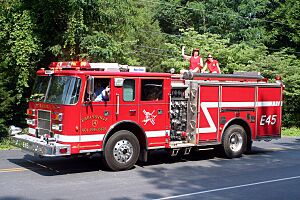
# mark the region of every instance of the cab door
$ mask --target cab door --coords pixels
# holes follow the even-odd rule
[[[139,123],[138,120],[139,112],[138,101],[136,97],[137,95],[136,90],[137,92],[137,86],[138,78],[134,78],[130,77],[131,78],[115,78],[114,83],[115,81],[115,92],[113,98],[115,99],[116,105],[115,111],[114,124],[116,124],[121,123],[126,121],[127,122]],[[121,82],[123,82],[119,85],[117,84]]]
[[[108,130],[111,125],[113,121],[115,106],[115,98],[110,94],[114,94],[113,80],[109,77],[94,77],[95,86],[96,87],[98,81],[101,81],[101,88],[105,88],[110,87],[110,91],[108,94],[108,99],[101,101],[90,100],[87,99],[87,94],[81,107],[81,119],[80,134],[79,145],[78,146],[81,153],[87,151],[95,150],[96,151],[102,149],[102,143],[104,136]],[[95,87],[95,91],[98,89]]]
[[[148,147],[151,148],[166,147],[166,140],[168,136],[169,123],[168,102],[168,91],[164,90],[167,80],[162,78],[140,78],[139,89],[139,123],[141,127],[145,130],[148,140]]]

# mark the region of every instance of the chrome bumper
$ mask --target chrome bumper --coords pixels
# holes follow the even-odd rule
[[[33,137],[25,134],[23,135],[17,135],[11,136],[14,145],[24,150],[41,156],[50,157],[63,156],[70,155],[71,153],[70,149],[71,149],[70,145],[56,143],[56,142],[47,143],[46,141],[42,140],[39,138]],[[60,150],[64,150],[62,154],[62,151]]]

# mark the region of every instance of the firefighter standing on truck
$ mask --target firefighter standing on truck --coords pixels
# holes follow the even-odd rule
[[[192,56],[188,56],[184,54],[185,46],[182,46],[182,55],[185,60],[190,60],[190,63],[189,70],[193,72],[201,72],[201,71],[203,67],[203,61],[201,57],[200,55],[199,57],[199,49],[193,49]]]

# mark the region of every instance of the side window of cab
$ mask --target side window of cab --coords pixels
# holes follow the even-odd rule
[[[92,98],[92,101],[95,102],[105,102],[110,101],[110,78],[95,78],[94,81],[94,94]],[[88,96],[86,91],[85,98],[87,100],[88,100]]]
[[[127,102],[131,102],[135,100],[136,91],[135,90],[135,80],[133,79],[125,79],[123,83],[123,101]]]
[[[155,79],[144,79],[142,80],[141,81],[141,101],[156,101],[163,100],[163,80]]]

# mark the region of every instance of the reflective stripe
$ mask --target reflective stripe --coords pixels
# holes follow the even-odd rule
[[[255,107],[253,106],[262,107],[281,106],[282,106],[282,101],[261,101],[259,102],[224,102],[220,102],[220,107]],[[217,108],[219,104],[219,102],[202,102],[201,104],[201,108],[205,107],[208,108]]]
[[[77,136],[71,135],[73,136],[67,135],[55,134],[54,137],[55,138],[59,141],[62,142],[90,142],[103,141],[105,134],[86,135]],[[146,131],[146,134],[148,138],[157,137],[163,137],[167,135],[165,134],[169,134],[169,130],[162,130],[158,131]]]
[[[202,102],[200,106],[209,124],[209,127],[199,128],[196,129],[196,132],[201,133],[207,133],[216,132],[216,127],[208,110],[208,108],[218,108],[220,103],[220,107],[235,107],[233,108],[240,107],[265,107],[282,106],[282,101],[262,101],[258,102],[219,102]]]
[[[201,108],[209,124],[209,127],[202,128],[198,128],[197,127],[196,132],[205,133],[216,132],[216,127],[208,110],[208,108],[217,108],[219,103],[217,102],[202,102],[201,104]]]
[[[256,106],[261,107],[267,107],[278,106],[282,106],[283,102],[281,101],[264,101],[262,102],[257,102]]]
[[[167,135],[169,131],[167,130],[161,130],[159,131],[146,131],[146,134],[148,138],[155,137],[162,137],[166,136],[166,133]]]
[[[99,141],[103,141],[104,135],[104,134],[89,135],[73,136],[67,135],[63,135],[55,134],[54,136],[58,141],[65,142],[88,142]]]

